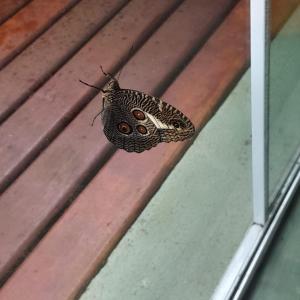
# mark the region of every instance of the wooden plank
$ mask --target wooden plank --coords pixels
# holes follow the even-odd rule
[[[33,0],[16,14],[0,26],[0,69],[19,53],[39,35],[52,25],[61,15],[75,4],[79,0],[52,0],[51,4],[42,0]]]
[[[73,283],[67,286],[70,293],[61,293],[62,297],[71,293],[71,297],[77,293],[77,281],[84,282],[104,259],[125,229],[123,224],[128,225],[135,218],[136,214],[145,204],[149,197],[157,187],[156,180],[159,182],[174,163],[169,156],[180,155],[182,144],[171,144],[169,145],[161,145],[150,152],[144,153],[145,157],[133,154],[129,154],[119,151],[109,162],[63,217],[6,285],[0,294],[3,299],[17,299],[28,291],[35,291],[44,295],[62,287],[56,285],[66,285],[57,279],[63,265],[64,274],[73,274]],[[243,64],[239,55],[245,55],[245,48],[240,47],[225,49],[222,44],[233,40],[233,36],[239,40],[242,36],[233,31],[227,40],[219,36],[219,41],[214,43],[208,42],[204,48],[183,73],[165,95],[166,99],[178,97],[176,101],[179,108],[182,100],[192,97],[195,102],[199,101],[198,105],[188,104],[188,110],[194,120],[204,116],[204,121],[216,108],[206,103],[206,97],[221,97],[226,89],[226,83],[231,82],[245,65],[246,57]],[[65,150],[57,154],[56,159],[64,152],[71,156],[70,147],[72,142],[79,134],[81,127],[79,123],[73,136],[63,136],[70,138],[66,141]],[[238,22],[246,21],[242,9],[237,13],[240,17],[236,24],[231,24],[232,27],[244,31],[244,26]],[[219,70],[213,68],[215,63],[228,60],[228,56],[233,60],[233,64],[226,65]],[[83,145],[82,140],[89,142],[91,137],[81,135],[77,144]],[[213,56],[200,59],[200,54],[205,50]],[[141,74],[134,74],[126,70],[127,77],[136,76],[141,79]],[[62,179],[55,169],[51,175],[61,181]],[[194,82],[203,81],[202,85],[194,91]],[[196,110],[202,100],[203,111],[196,114]],[[236,70],[235,75],[223,76],[228,71]],[[116,207],[120,209],[109,216],[104,213],[111,212]],[[215,48],[224,50],[223,54],[214,52]],[[131,161],[131,167],[125,164],[124,160]],[[206,77],[205,70],[213,69]],[[120,197],[123,187],[125,190],[124,197]],[[91,103],[89,114],[95,109]],[[134,184],[130,186],[126,185],[130,179]],[[149,154],[157,152],[152,159]],[[158,171],[152,169],[156,166],[160,166]],[[75,156],[74,161],[78,160],[81,156]],[[39,291],[39,284],[44,283],[40,288],[44,291]],[[73,168],[73,175],[78,170]],[[15,290],[20,287],[20,294]],[[157,171],[159,177],[154,179]],[[145,164],[150,157],[149,165]],[[197,122],[197,126],[201,126],[201,122]],[[169,147],[169,151],[162,150]],[[118,187],[118,194],[114,193]],[[60,256],[63,252],[65,257]],[[209,84],[212,89],[208,89]],[[41,278],[46,278],[44,282]]]
[[[19,295],[46,299],[54,295],[61,295],[62,299],[72,298],[78,291],[77,286],[83,284],[98,268],[105,260],[107,256],[124,232],[147,202],[162,180],[178,158],[187,144],[178,143],[176,144],[163,144],[152,150],[141,154],[129,154],[123,151],[118,151],[102,169],[40,243],[32,253],[3,288],[0,294],[0,299],[18,299]],[[236,8],[220,28],[166,92],[164,98],[181,108],[189,115],[200,129],[213,112],[236,77],[244,68],[247,63],[249,46],[245,38],[248,34],[248,8],[247,1],[243,1]],[[126,78],[136,76],[137,80],[141,77],[129,63],[126,69]],[[63,268],[63,276],[57,278]],[[185,105],[181,102],[185,98]],[[85,137],[88,142],[90,137]]]
[[[13,0],[15,1],[9,0],[3,0],[1,1],[0,12],[0,24],[2,24],[4,22],[30,1],[31,0]]]
[[[166,15],[170,12],[180,3],[176,0],[172,1],[158,1],[154,3],[144,0],[134,0],[121,10],[119,14],[110,22],[67,64],[46,83],[40,91],[31,99],[0,127],[1,138],[10,137],[4,145],[9,150],[1,152],[10,160],[17,158],[17,154],[22,148],[25,142],[25,151],[30,151],[50,131],[63,124],[62,119],[69,117],[70,110],[80,109],[80,102],[88,101],[87,96],[91,96],[91,89],[78,82],[78,73],[87,81],[94,82],[99,80],[99,67],[95,63],[99,58],[99,52],[107,69],[111,69],[126,57],[132,45],[132,39],[122,40],[122,37],[130,36],[138,45],[154,30],[156,25],[166,19]],[[92,131],[89,124],[92,117],[99,108],[99,101],[93,104],[94,111],[90,111],[83,122],[78,124],[84,127],[84,133],[78,126],[71,136],[65,138],[63,145],[63,154],[68,154],[64,162],[60,150],[54,148],[50,160],[36,160],[24,174],[25,182],[16,182],[2,194],[0,201],[0,207],[6,207],[6,218],[0,211],[0,240],[2,237],[8,242],[0,241],[0,277],[2,278],[33,241],[38,233],[64,204],[80,184],[79,180],[88,175],[87,173],[99,159],[92,154],[97,149],[103,152],[107,150],[102,144],[98,132]],[[75,140],[80,137],[79,147],[74,148],[70,145],[75,134]],[[12,222],[16,225],[9,232],[4,229],[8,226],[8,222]],[[18,213],[25,223],[15,223]],[[88,141],[86,136],[90,133],[94,134],[92,141]],[[48,183],[40,183],[36,179],[47,178]],[[23,205],[30,209],[31,213],[22,210]],[[120,40],[123,42],[118,47],[114,47],[115,43]],[[96,144],[97,139],[99,142],[95,150],[90,143]],[[76,150],[85,151],[80,157]],[[0,155],[1,165],[3,166],[5,162]],[[45,171],[44,175],[38,174],[41,170]],[[30,180],[30,188],[25,186]],[[55,161],[59,162],[59,168],[55,163]],[[10,197],[14,197],[14,201],[10,201]],[[104,81],[103,75],[99,81]],[[133,26],[137,22],[139,27]],[[34,118],[30,117],[34,111]],[[85,170],[79,170],[84,166]],[[1,167],[1,171],[7,169]],[[6,244],[7,248],[1,246]],[[84,69],[88,64],[89,68]],[[30,205],[31,201],[35,202]]]
[[[81,34],[88,37],[92,31],[87,32],[88,25],[97,23],[96,15],[108,10],[107,9],[108,3],[100,1],[99,4],[103,5],[104,9],[95,9],[94,15],[87,9],[88,3],[80,3],[68,14],[61,19],[51,29],[44,34],[42,39],[37,40],[33,45],[31,45],[8,66],[5,71],[0,73],[0,90],[2,91],[0,105],[0,122],[16,109],[28,96],[34,90],[40,85],[52,74],[57,70],[60,64],[76,51],[75,44],[82,40]],[[281,12],[282,0],[273,1],[272,8],[276,15]],[[288,0],[285,4],[292,12],[299,0]],[[282,24],[272,18],[275,28],[280,28]],[[66,36],[64,28],[68,28],[68,33]],[[11,81],[15,83],[12,89]],[[79,22],[76,22],[79,18],[83,19]],[[71,50],[66,54],[68,47]],[[282,18],[277,18],[277,20],[285,20]],[[77,12],[82,9],[82,14]],[[35,64],[32,57],[36,58]],[[75,45],[70,45],[71,41]],[[47,56],[47,60],[42,59]],[[90,24],[86,21],[90,20]],[[86,18],[81,17],[86,15]],[[99,18],[101,21],[101,14]],[[82,25],[82,27],[75,25]]]
[[[1,92],[0,111],[0,123],[14,111],[27,99],[29,95],[41,85],[85,43],[98,30],[124,5],[127,3],[127,0],[115,0],[111,1],[99,0],[83,0],[60,19],[47,31],[38,39],[31,44],[8,65],[0,72],[0,88]]]
[[[119,17],[115,18],[88,43],[85,48],[75,56],[38,91],[10,118],[0,127],[0,167],[2,171],[0,175],[0,193],[5,188],[40,150],[44,143],[48,143],[51,136],[64,126],[73,113],[89,100],[85,97],[91,92],[78,82],[79,76],[88,80],[93,76],[93,81],[99,78],[99,65],[100,61],[106,61],[112,65],[118,64],[127,54],[135,39],[137,44],[155,29],[156,25],[173,6],[179,0],[173,0],[166,4],[153,6],[151,13],[141,21],[141,25],[138,29],[132,26],[133,3],[120,15],[126,14],[123,19]],[[47,35],[48,39],[42,41],[42,45],[38,44],[33,53],[29,52],[22,61],[16,60],[15,68],[11,68],[7,77],[5,69],[0,74],[0,90],[3,86],[0,104],[4,102],[17,91],[25,92],[33,77],[38,82],[45,68],[51,71],[52,62],[58,61],[63,64],[63,58],[69,46],[74,45],[75,51],[82,43],[82,39],[86,33],[90,32],[90,28],[96,29],[90,22],[86,22],[86,16],[91,16],[91,22],[97,23],[96,18],[101,22],[105,21],[107,16],[113,12],[125,1],[110,1],[86,0],[79,4],[79,9],[69,16],[68,20],[76,20],[67,43],[62,41],[65,35],[61,28],[68,23],[64,22],[58,26],[53,34]],[[57,39],[62,43],[62,50],[55,50]],[[120,47],[114,47],[116,39],[122,41]],[[87,63],[94,66],[88,70],[82,70]],[[72,36],[77,30],[81,41]],[[17,84],[11,78],[21,76]],[[39,58],[39,64],[31,64]],[[78,29],[81,25],[79,21],[83,23],[83,29]],[[84,12],[88,12],[88,15],[79,16]],[[145,4],[137,5],[137,10]],[[17,69],[21,72],[15,74]],[[34,110],[34,118],[31,117]],[[51,47],[47,47],[48,42]],[[42,59],[47,56],[47,60]],[[39,49],[43,50],[40,54]],[[73,54],[70,50],[69,55]],[[50,62],[51,66],[47,66]]]
[[[275,35],[280,29],[292,13],[300,3],[300,1],[298,0],[271,0],[271,6],[270,4],[271,13],[271,17],[270,19],[272,31],[273,32],[272,37],[276,36]]]
[[[150,151],[139,155],[118,151],[101,170],[92,182],[50,232],[2,289],[0,298],[17,299],[21,290],[28,299],[72,299],[91,276],[139,211],[146,203],[151,195],[178,157],[186,144],[179,143],[161,145]],[[6,207],[9,212],[14,212],[13,220],[8,220],[9,224],[21,223],[23,228],[30,222],[41,227],[33,217],[36,213],[31,209],[43,211],[48,207],[57,205],[51,193],[51,188],[60,195],[62,191],[60,184],[70,191],[70,181],[66,178],[87,170],[79,169],[79,163],[89,156],[89,164],[93,166],[105,151],[109,151],[107,143],[96,127],[93,131],[88,129],[88,121],[97,106],[93,101],[31,166],[3,196],[7,205],[15,205],[15,209]],[[203,115],[212,113],[214,105],[220,101],[224,93],[245,64],[248,45],[245,36],[247,29],[247,6],[240,7],[195,57],[175,83],[171,87],[164,97],[189,114],[199,127],[203,120]],[[159,76],[155,71],[171,51],[157,52],[152,60],[146,59],[151,48],[154,50],[158,43],[164,42],[170,31],[164,31],[163,27],[155,34],[125,67],[124,82],[134,84],[144,81],[146,76],[143,76],[151,64],[155,65],[154,72],[148,72],[150,79],[157,77],[156,86],[159,86]],[[183,40],[188,31],[184,24],[189,21],[189,26],[199,24],[200,15],[195,15],[192,22],[190,10],[184,11],[184,4],[191,3],[197,5],[198,1],[185,1],[169,29],[175,30],[179,40]],[[9,198],[19,199],[23,191],[22,215],[16,215],[16,207],[20,207],[21,203],[12,203]],[[24,188],[30,180],[35,185],[31,195],[24,196]],[[223,8],[220,1],[210,4],[216,8],[210,12]],[[137,73],[136,67],[142,62],[147,65]],[[3,245],[10,245],[13,240],[1,239]],[[30,266],[32,258],[35,262],[35,274],[30,273],[34,270]],[[195,9],[193,11],[209,15],[205,10]],[[20,231],[14,239],[20,241]],[[59,273],[63,267],[63,276],[59,277]],[[47,254],[43,251],[47,242]],[[230,45],[230,47],[222,47],[223,43]],[[96,193],[92,198],[91,191]],[[192,35],[187,40],[192,41]],[[41,182],[43,177],[46,184]],[[26,234],[23,229],[22,237]],[[0,220],[6,217],[1,215]],[[69,169],[68,173],[62,171]],[[195,30],[198,26],[192,26]]]
[[[14,263],[34,241],[34,238],[59,209],[65,205],[71,195],[75,193],[81,183],[85,181],[87,176],[99,168],[108,152],[112,151],[112,146],[107,142],[99,128],[90,129],[89,124],[92,117],[99,108],[99,98],[92,102],[85,109],[28,169],[18,179],[3,195],[0,204],[0,227],[13,225],[9,233],[2,233],[0,243],[8,246],[1,249],[2,270],[8,270]],[[136,88],[146,80],[148,84],[144,87],[151,91],[159,87],[162,79],[166,81],[175,70],[184,63],[196,46],[201,45],[207,36],[207,32],[216,27],[222,17],[230,9],[232,1],[224,0],[219,0],[203,7],[203,3],[198,0],[190,0],[183,3],[163,25],[148,41],[127,65],[123,72],[122,82],[127,86],[137,84]],[[59,293],[70,292],[69,288],[79,290],[79,284],[70,282],[65,285],[66,291]],[[167,43],[158,51],[158,45],[163,44],[176,29],[176,34],[172,43]],[[80,277],[78,273],[77,279],[81,278],[80,285],[86,280],[86,276]],[[2,208],[6,209],[6,214],[1,215]],[[177,51],[172,51],[174,44],[177,45]],[[198,12],[190,16],[190,10]],[[153,59],[149,60],[149,53],[152,54]],[[144,75],[147,69],[152,71]],[[10,201],[12,196],[16,201]],[[145,68],[138,68],[141,64]],[[198,26],[201,18],[201,26]],[[30,189],[28,187],[24,189],[29,183]]]

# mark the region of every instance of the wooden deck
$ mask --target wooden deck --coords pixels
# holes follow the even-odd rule
[[[109,72],[114,73],[124,67],[120,80],[121,87],[132,88],[159,96],[180,109],[191,118],[199,131],[215,112],[236,81],[248,65],[249,55],[249,1],[219,0],[212,1],[186,0],[151,1],[145,0],[80,0],[56,0],[47,5],[43,0],[22,1],[6,1],[0,12],[0,99],[0,229],[0,299],[72,299],[77,297],[95,273],[101,268],[109,254],[192,142],[163,144],[141,154],[133,154],[118,150],[106,140],[98,122],[93,128],[89,124],[102,105],[96,91],[78,83],[79,78],[100,87],[106,82],[99,70],[100,63]],[[295,7],[298,1],[281,1],[275,22],[277,30]]]

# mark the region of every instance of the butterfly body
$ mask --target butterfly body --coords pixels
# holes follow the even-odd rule
[[[129,152],[135,152],[139,153],[152,148],[161,142],[182,141],[193,136],[195,129],[191,121],[181,112],[178,109],[156,97],[151,96],[139,91],[128,89],[124,89],[120,88],[118,81],[111,75],[102,71],[109,80],[103,89],[99,89],[102,91],[103,108],[101,112],[101,116],[104,127],[104,133],[109,141],[118,147]]]

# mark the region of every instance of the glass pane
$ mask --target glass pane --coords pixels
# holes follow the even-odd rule
[[[269,93],[270,97],[269,104],[269,183],[270,201],[271,203],[292,166],[299,148],[300,142],[300,45],[300,7],[294,4],[296,1],[286,1],[286,8],[292,12],[272,42],[270,50],[270,80]],[[279,28],[278,23],[274,16],[276,10],[275,1],[273,1],[271,9],[272,13],[271,17],[273,26]]]

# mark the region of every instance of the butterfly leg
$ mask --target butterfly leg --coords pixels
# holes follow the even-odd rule
[[[102,99],[102,108],[100,112],[96,114],[96,117],[95,115],[92,121],[91,126],[95,125],[94,124],[95,119],[100,115],[101,115],[104,110],[104,99]]]

